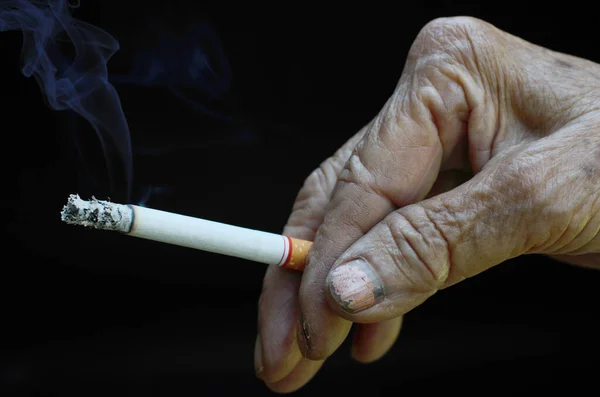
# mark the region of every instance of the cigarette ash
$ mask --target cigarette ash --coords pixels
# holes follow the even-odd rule
[[[118,231],[126,233],[130,232],[133,219],[133,211],[129,206],[96,199],[94,196],[90,201],[82,200],[76,193],[69,196],[67,204],[63,208],[61,215],[62,221],[71,224],[80,225],[97,229]]]

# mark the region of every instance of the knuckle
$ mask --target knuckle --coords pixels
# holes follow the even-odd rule
[[[449,275],[451,264],[451,255],[450,244],[442,228],[436,224],[435,215],[427,212],[424,207],[414,205],[394,212],[385,219],[384,223],[395,246],[390,254],[398,271],[414,288],[425,291],[434,291],[440,289],[444,284]]]
[[[462,16],[457,17],[441,17],[433,19],[426,24],[424,26],[419,33],[419,36],[429,37],[430,36],[442,36],[440,37],[451,35],[459,36],[469,30],[481,28],[485,23],[477,18]]]
[[[454,28],[475,27],[480,27],[486,24],[485,22],[477,18],[468,16],[455,16],[453,17],[438,17],[433,19],[426,24],[423,29],[450,29]]]
[[[363,228],[366,226],[360,226],[363,222],[357,221],[364,218],[359,212],[371,208],[369,203],[371,199],[382,200],[391,205],[395,205],[395,198],[393,192],[393,182],[390,178],[388,171],[389,166],[384,160],[387,156],[382,154],[380,150],[381,146],[377,144],[369,145],[357,147],[350,156],[338,178],[341,188],[351,187],[353,193],[343,197],[347,203],[351,204],[352,212],[359,211],[356,213],[347,213],[352,216],[344,217],[344,221],[354,228],[363,229],[362,232],[365,233],[369,230]]]
[[[361,187],[369,189],[374,185],[375,178],[371,169],[366,163],[364,156],[361,150],[356,149],[352,153],[341,172],[338,179],[342,182],[351,184],[355,184]]]
[[[414,44],[411,48],[411,55],[434,60],[442,60],[448,57],[458,60],[463,61],[473,58],[475,50],[485,45],[487,41],[481,39],[489,28],[488,24],[480,20],[469,17],[452,17],[448,18],[441,18],[435,19],[425,25],[418,34]]]
[[[404,97],[399,99],[402,111],[391,112],[394,119],[408,115],[411,120],[415,121],[428,139],[425,143],[430,146],[436,144],[439,136],[443,147],[451,129],[459,128],[466,131],[472,110],[484,102],[485,90],[492,92],[500,73],[491,72],[501,70],[495,60],[499,58],[495,55],[493,35],[488,33],[495,29],[483,21],[468,17],[437,18],[422,28],[410,49],[407,61],[407,72],[402,76],[399,86],[403,88],[400,92],[412,92],[405,102]]]
[[[463,88],[470,87],[471,96],[481,101],[481,91],[477,89],[478,95],[473,94],[476,86],[481,88],[487,86],[492,93],[504,78],[506,68],[502,65],[507,57],[502,52],[504,37],[495,27],[479,19],[468,17],[437,18],[423,27],[414,42],[409,52],[408,59],[418,79],[432,85],[440,92],[444,92],[447,88],[449,83]]]

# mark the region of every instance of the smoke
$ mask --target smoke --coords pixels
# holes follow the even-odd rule
[[[183,33],[176,33],[172,31],[162,30],[156,43],[136,52],[133,57],[132,65],[127,75],[110,75],[110,81],[115,84],[126,84],[156,87],[156,86],[167,87],[171,93],[182,100],[195,111],[223,121],[232,121],[231,115],[224,111],[218,111],[218,102],[229,92],[231,81],[231,68],[218,35],[213,26],[207,23],[198,23],[187,27]]]
[[[218,123],[204,130],[201,138],[169,143],[162,137],[158,139],[156,148],[135,147],[135,155],[154,157],[192,149],[202,150],[218,144],[245,144],[254,136],[253,120],[237,109],[236,100],[231,94],[232,72],[224,47],[213,25],[209,23],[183,23],[167,27],[158,27],[152,22],[144,34],[144,44],[135,43],[127,57],[132,60],[124,74],[108,74],[107,63],[121,47],[116,39],[105,31],[73,17],[71,12],[79,6],[79,0],[0,0],[0,31],[21,31],[23,35],[21,58],[21,72],[27,77],[34,77],[40,87],[46,104],[56,111],[67,110],[65,130],[73,133],[73,143],[83,160],[77,170],[85,176],[85,183],[94,186],[94,194],[105,196],[97,187],[105,185],[97,171],[107,172],[110,190],[106,195],[120,201],[138,201],[144,205],[152,196],[172,193],[173,189],[153,180],[143,181],[143,176],[136,172],[137,180],[147,186],[132,186],[133,152],[129,128],[115,86],[119,84],[148,87],[164,87],[195,115],[203,115]],[[97,134],[82,134],[79,122],[86,120]],[[89,143],[100,150],[104,160],[89,156],[97,154],[84,151]],[[145,141],[147,136],[140,136],[140,141]]]
[[[132,175],[132,161],[130,135],[119,97],[115,89],[108,81],[107,63],[119,48],[118,42],[107,32],[72,17],[71,10],[79,6],[79,1],[55,0],[2,0],[0,4],[0,31],[20,30],[23,34],[23,40],[21,56],[21,71],[27,77],[33,76],[39,84],[47,104],[54,110],[72,110],[88,121],[96,132],[102,148],[108,169],[112,193],[117,195],[121,188],[128,200],[130,194]]]
[[[168,91],[167,98],[159,98],[172,102],[171,94],[178,104],[178,111],[169,114],[168,121],[154,119],[157,124],[163,123],[168,124],[167,128],[178,127],[179,135],[160,136],[152,141],[152,130],[137,140],[133,150],[137,165],[142,164],[145,172],[138,175],[135,197],[137,205],[144,206],[158,196],[172,195],[178,191],[177,182],[167,177],[160,180],[160,172],[154,173],[150,171],[155,164],[158,156],[171,165],[194,151],[200,153],[218,145],[233,145],[246,143],[252,138],[245,121],[231,102],[233,96],[231,90],[232,77],[231,66],[222,42],[214,26],[209,22],[189,22],[177,17],[175,25],[167,19],[153,20],[143,32],[143,39],[131,39],[122,46],[128,53],[129,62],[123,74],[109,74],[109,81],[117,87],[123,85],[137,87],[159,88],[158,92]],[[150,181],[143,178],[149,171],[152,175]],[[145,114],[144,123],[154,118]],[[193,125],[191,133],[182,132]],[[202,134],[193,133],[201,128]]]

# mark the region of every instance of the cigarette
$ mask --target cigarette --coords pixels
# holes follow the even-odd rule
[[[312,242],[272,233],[245,228],[139,206],[127,204],[119,204],[94,198],[88,201],[81,199],[77,194],[71,194],[61,213],[61,219],[68,224],[78,225],[101,230],[117,231],[126,235],[235,257],[269,265],[277,265],[281,267],[298,271],[304,270],[307,255]]]

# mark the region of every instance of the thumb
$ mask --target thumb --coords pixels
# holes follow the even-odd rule
[[[353,322],[364,323],[384,321],[404,314],[423,302],[437,291],[479,273],[508,259],[527,253],[545,253],[564,250],[570,243],[564,239],[567,234],[590,237],[585,246],[593,249],[597,244],[593,230],[597,230],[599,222],[589,222],[585,233],[584,213],[577,214],[569,209],[585,208],[584,202],[589,200],[592,184],[588,192],[579,191],[568,183],[547,184],[542,182],[548,177],[540,166],[527,155],[511,159],[496,157],[478,174],[468,182],[448,192],[392,212],[340,256],[327,276],[328,304],[341,316]],[[570,178],[578,187],[587,185]],[[561,202],[555,197],[570,197]],[[580,240],[575,246],[584,247]],[[548,173],[555,171],[545,167]]]

